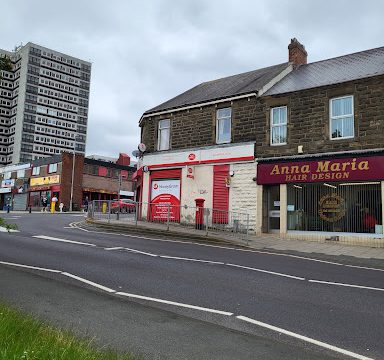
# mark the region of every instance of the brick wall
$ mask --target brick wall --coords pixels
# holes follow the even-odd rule
[[[67,209],[69,209],[70,201],[71,188],[72,174],[72,166],[73,154],[69,153],[63,153],[62,156],[61,186],[60,199],[64,204]],[[80,207],[82,203],[82,184],[83,176],[84,156],[76,153],[75,160],[74,182],[73,185],[73,203]]]
[[[83,174],[83,188],[89,188],[97,190],[105,190],[113,192],[118,192],[119,184],[119,180],[116,178],[97,176],[87,174]],[[123,179],[121,186],[121,190],[132,191],[133,187],[132,186],[132,181]]]

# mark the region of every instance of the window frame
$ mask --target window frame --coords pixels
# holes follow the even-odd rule
[[[32,169],[32,175],[40,175],[40,166],[34,166]]]
[[[217,108],[216,111],[216,144],[224,144],[231,143],[232,139],[232,108],[230,105],[229,107]],[[230,128],[229,135],[229,140],[220,140],[219,137],[219,120],[226,119],[228,119],[229,117],[229,130]],[[230,111],[230,116],[223,117],[219,118],[218,116],[219,110],[229,109]]]
[[[157,128],[157,151],[165,151],[170,149],[171,128],[171,121],[169,118],[165,118],[158,121]],[[161,132],[165,130],[168,130],[168,143],[166,147],[167,148],[161,148]],[[168,127],[161,127],[161,123],[165,121],[168,121],[169,123]]]
[[[283,105],[281,106],[271,107],[270,112],[270,146],[276,146],[287,145],[288,131],[288,107],[287,105]],[[286,130],[286,137],[285,142],[273,143],[273,128],[279,127],[283,127],[281,126],[285,126]],[[278,125],[273,124],[273,111],[276,109],[280,109],[285,108],[286,110],[285,115],[286,113],[285,124],[276,124]]]
[[[330,140],[338,140],[351,139],[355,138],[355,127],[354,106],[354,98],[353,94],[349,95],[346,95],[335,97],[329,99],[329,132]],[[344,136],[332,138],[332,120],[335,119],[342,119],[351,116],[353,121],[353,127],[352,125],[353,135],[351,136]],[[351,98],[352,100],[352,107],[351,105],[352,110],[352,114],[350,115],[345,115],[333,117],[332,110],[332,101],[340,99],[344,99],[346,98]]]
[[[53,164],[48,164],[47,173],[51,174],[52,173],[56,173],[58,169],[58,163],[51,163]]]

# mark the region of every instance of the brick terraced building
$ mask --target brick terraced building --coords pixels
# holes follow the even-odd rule
[[[34,211],[40,208],[44,197],[51,199],[54,195],[65,205],[65,209],[69,210],[72,179],[73,153],[64,152],[61,154],[35,160],[30,163],[24,163],[0,167],[0,210],[6,210],[9,204],[11,210],[26,210],[30,205]],[[85,199],[92,200],[111,200],[117,198],[119,187],[119,178],[121,174],[121,196],[133,199],[134,195],[132,179],[132,175],[137,168],[130,165],[130,157],[124,153],[120,153],[118,158],[104,158],[96,155],[85,157],[81,154],[77,153],[75,158],[73,190],[73,210],[79,210],[84,204]]]
[[[137,181],[139,198],[143,201],[153,201],[154,185],[173,186],[173,201],[178,204],[193,206],[196,198],[204,198],[206,207],[227,211],[248,211],[254,232],[278,232],[281,236],[309,239],[330,239],[356,243],[384,246],[383,228],[384,204],[384,47],[338,57],[308,64],[305,47],[293,38],[288,48],[289,62],[249,72],[203,83],[144,113],[140,120],[143,142],[147,147],[135,177]]]

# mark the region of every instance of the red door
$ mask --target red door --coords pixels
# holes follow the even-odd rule
[[[213,171],[213,222],[217,224],[228,224],[229,197],[229,187],[227,187],[227,179],[229,175],[229,165],[215,165]]]

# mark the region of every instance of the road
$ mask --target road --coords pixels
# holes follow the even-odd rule
[[[189,242],[94,232],[91,228],[79,229],[69,224],[83,219],[72,215],[30,214],[16,215],[10,214],[3,217],[18,224],[21,231],[10,235],[0,233],[1,245],[0,261],[56,270],[61,273],[44,273],[51,278],[56,279],[65,277],[67,281],[98,289],[119,298],[142,304],[245,333],[323,354],[321,358],[332,356],[341,358],[384,359],[384,272],[380,269],[347,265],[323,261],[255,251],[249,251],[221,246],[210,246]]]

